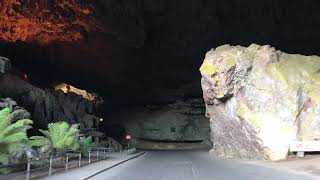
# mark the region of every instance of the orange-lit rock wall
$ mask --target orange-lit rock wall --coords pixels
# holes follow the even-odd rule
[[[90,1],[84,0],[2,0],[0,3],[0,40],[3,41],[14,42],[18,41],[31,42],[37,42],[43,44],[53,41],[67,41],[67,42],[80,40],[85,38],[88,33],[97,32],[118,36],[117,39],[134,39],[137,37],[143,37],[143,33],[139,28],[135,27],[135,24],[130,22],[130,18],[135,20],[135,17],[139,17],[139,5],[136,0],[131,0],[131,3],[122,4],[114,0],[94,0]],[[136,40],[128,40],[132,41],[136,42]],[[128,31],[130,28],[130,34]]]
[[[3,0],[0,4],[0,31],[1,29],[0,38],[2,40],[14,42],[17,41],[36,41],[42,43],[47,43],[51,41],[72,41],[82,39],[84,31],[90,32],[99,29],[98,24],[93,15],[93,11],[89,4],[80,4],[73,0],[54,1],[40,0]]]

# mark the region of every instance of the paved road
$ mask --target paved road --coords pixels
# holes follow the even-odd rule
[[[136,159],[99,174],[91,179],[94,180],[308,180],[312,178],[300,175],[290,174],[286,172],[242,163],[238,161],[228,160],[220,160],[212,158],[207,152],[193,151],[151,151],[153,152],[148,152],[144,155]]]

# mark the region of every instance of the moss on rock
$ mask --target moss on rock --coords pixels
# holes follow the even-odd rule
[[[203,64],[200,68],[201,73],[209,76],[213,75],[216,71],[217,68],[216,65],[212,64],[203,63]]]
[[[255,130],[256,134],[252,132],[247,132],[249,137],[254,135],[262,141],[261,147],[266,148],[264,153],[271,158],[285,158],[286,154],[283,154],[291,141],[298,140],[307,140],[320,139],[320,57],[314,56],[305,56],[297,54],[289,54],[278,51],[269,46],[261,46],[253,44],[247,48],[239,46],[234,46],[224,45],[208,52],[204,63],[200,69],[202,75],[206,77],[206,81],[202,85],[204,92],[204,99],[211,101],[206,103],[212,103],[212,99],[216,99],[217,104],[208,106],[207,112],[212,112],[217,108],[221,108],[221,103],[225,104],[224,109],[214,112],[223,113],[229,119],[240,122],[244,121],[250,125]],[[257,142],[255,137],[242,142],[251,142],[256,145]],[[217,115],[209,115],[213,122],[218,122]],[[242,151],[242,157],[250,156],[250,152]],[[241,151],[237,147],[229,144],[228,148],[235,147],[234,151]],[[236,103],[228,103],[231,96]],[[222,132],[212,132],[215,140],[221,141],[215,138],[215,133],[224,133]],[[224,149],[221,146],[213,149]],[[238,153],[230,152],[231,156]],[[216,124],[215,131],[219,129]],[[213,144],[218,146],[219,142]],[[237,129],[244,129],[242,126]]]

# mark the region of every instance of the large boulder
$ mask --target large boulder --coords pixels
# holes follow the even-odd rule
[[[272,160],[286,159],[290,142],[297,140],[301,141],[316,140],[320,138],[320,57],[288,54],[278,51],[268,46],[261,46],[253,44],[247,48],[239,46],[233,46],[225,45],[209,51],[201,67],[203,96],[206,104],[207,115],[210,119],[211,125],[213,145],[212,154],[220,156],[228,156],[242,158],[249,158],[260,159],[266,157]]]

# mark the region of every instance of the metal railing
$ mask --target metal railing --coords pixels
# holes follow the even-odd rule
[[[110,137],[104,137],[104,139],[105,139],[107,143],[107,147],[112,148],[113,148],[113,150],[117,151],[122,152],[122,146],[119,142],[114,139]]]
[[[68,151],[63,154],[65,155],[44,157],[36,159],[28,159],[27,161],[23,162],[8,164],[4,165],[0,165],[0,170],[21,167],[19,172],[16,172],[5,175],[0,175],[0,179],[18,179],[25,180],[23,179],[30,180],[28,179],[38,178],[46,176],[51,176],[53,173],[63,171],[68,171],[69,169],[76,168],[89,164],[103,160],[107,159],[110,152],[110,148],[97,148],[89,152],[87,156],[82,156],[81,153]]]

